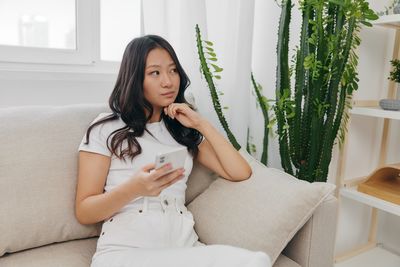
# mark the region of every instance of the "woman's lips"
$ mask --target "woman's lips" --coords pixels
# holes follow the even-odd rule
[[[162,96],[169,97],[173,97],[175,93],[173,92],[167,92],[169,93],[162,94]]]

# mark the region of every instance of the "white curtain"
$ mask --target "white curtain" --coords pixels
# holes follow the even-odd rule
[[[247,141],[247,130],[250,126],[251,143],[255,144],[257,148],[256,157],[260,158],[262,151],[262,141],[264,133],[264,125],[261,110],[256,107],[256,102],[250,80],[252,70],[257,80],[264,88],[264,95],[270,98],[274,97],[275,88],[276,46],[278,24],[280,9],[274,1],[256,0],[142,0],[142,6],[143,34],[156,34],[164,37],[172,44],[179,58],[191,81],[191,85],[188,91],[194,95],[199,112],[213,123],[224,134],[212,105],[208,87],[200,72],[200,63],[198,57],[195,36],[195,25],[198,24],[201,30],[203,39],[212,41],[218,58],[217,65],[224,69],[221,80],[215,80],[218,90],[224,93],[220,98],[222,106],[228,106],[224,113],[230,127],[238,142],[245,148]],[[275,155],[269,159],[270,166],[280,167],[276,144],[271,144],[269,155]]]

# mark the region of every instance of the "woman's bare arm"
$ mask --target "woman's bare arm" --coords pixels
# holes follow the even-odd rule
[[[208,121],[204,120],[197,129],[204,135],[205,139],[199,146],[199,151],[197,159],[203,165],[212,170],[222,177],[232,181],[241,181],[249,178],[252,172],[248,163],[232,145],[227,141],[225,137],[220,134]]]
[[[110,157],[95,153],[81,151],[79,154],[79,168],[76,199],[76,209],[75,211],[78,221],[83,224],[90,224],[102,221],[110,217],[130,201],[139,196],[134,187],[129,183],[121,184],[113,190],[104,194],[103,191],[111,161]]]
[[[95,153],[81,151],[79,154],[79,165],[77,189],[75,207],[75,213],[79,222],[83,224],[90,224],[102,221],[110,217],[135,198],[142,196],[158,196],[162,190],[184,177],[184,169],[179,169],[166,175],[171,166],[166,165],[150,173],[154,168],[154,162],[143,167],[127,181],[117,186],[112,190],[108,192],[104,192],[104,188],[111,162],[110,157]]]
[[[198,161],[224,178],[233,181],[239,181],[244,180],[250,177],[252,172],[248,163],[232,145],[205,119],[187,105],[183,103],[174,103],[164,108],[164,113],[173,119],[177,120],[186,127],[195,129],[202,133],[206,139],[199,146]]]

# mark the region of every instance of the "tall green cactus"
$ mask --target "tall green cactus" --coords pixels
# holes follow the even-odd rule
[[[268,147],[269,129],[270,121],[268,112],[270,108],[268,104],[268,100],[262,95],[261,90],[262,89],[260,85],[256,83],[253,73],[251,73],[251,79],[254,90],[257,98],[257,102],[258,102],[262,111],[264,119],[264,132],[263,145],[263,149],[260,161],[265,165],[267,166],[268,162]]]
[[[289,29],[292,6],[292,0],[282,0],[278,34],[277,54],[278,58],[277,71],[275,116],[276,115],[281,163],[284,170],[300,179],[310,181],[326,181],[333,147],[337,138],[342,143],[348,117],[348,110],[351,106],[350,102],[353,92],[358,89],[358,75],[357,70],[358,58],[356,50],[360,43],[359,32],[362,24],[370,26],[369,20],[374,20],[379,17],[370,9],[367,0],[299,0],[302,21],[299,45],[296,50],[294,69],[294,87],[290,87],[291,75],[289,63]]]
[[[212,57],[207,59],[215,62],[210,64],[213,68],[215,73],[220,73],[223,69],[214,64],[217,60],[215,51],[212,47],[213,43],[208,41],[204,41],[201,38],[201,31],[196,23],[196,36],[197,48],[201,67],[201,71],[207,82],[210,92],[214,108],[221,124],[227,134],[228,138],[234,147],[238,150],[241,148],[232,132],[231,131],[222,111],[221,106],[216,87],[212,78],[220,79],[221,77],[219,74],[215,75],[210,70],[209,64],[205,55],[208,54]],[[268,162],[268,140],[270,124],[268,112],[270,108],[265,97],[261,94],[261,86],[257,84],[252,73],[251,74],[251,80],[256,96],[264,117],[264,128],[263,149],[261,159],[260,161],[266,166]],[[246,149],[250,154],[251,152],[249,137],[249,129],[248,127],[247,136],[247,144]],[[203,42],[206,44],[206,52],[204,50]]]
[[[211,56],[210,60],[214,62],[217,61],[216,55],[212,47],[214,43],[207,41],[203,41],[209,46],[206,46],[207,52],[204,52],[203,42],[200,31],[199,27],[196,23],[196,36],[197,48],[201,66],[201,70],[207,82],[210,91],[213,104],[215,110],[217,114],[219,120],[223,128],[227,134],[227,136],[232,145],[238,150],[242,147],[240,145],[237,141],[230,129],[224,115],[222,111],[220,102],[216,88],[214,83],[213,78],[220,79],[220,75],[213,74],[210,70],[205,54],[207,53]],[[215,64],[210,64],[214,67],[214,72],[218,73],[223,70]]]

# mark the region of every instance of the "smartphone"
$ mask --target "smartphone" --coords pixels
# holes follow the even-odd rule
[[[156,156],[155,165],[155,169],[157,169],[169,163],[172,164],[172,169],[167,172],[169,173],[179,168],[183,168],[185,164],[187,154],[187,150],[186,146],[181,148],[175,149],[167,152],[159,153]]]

